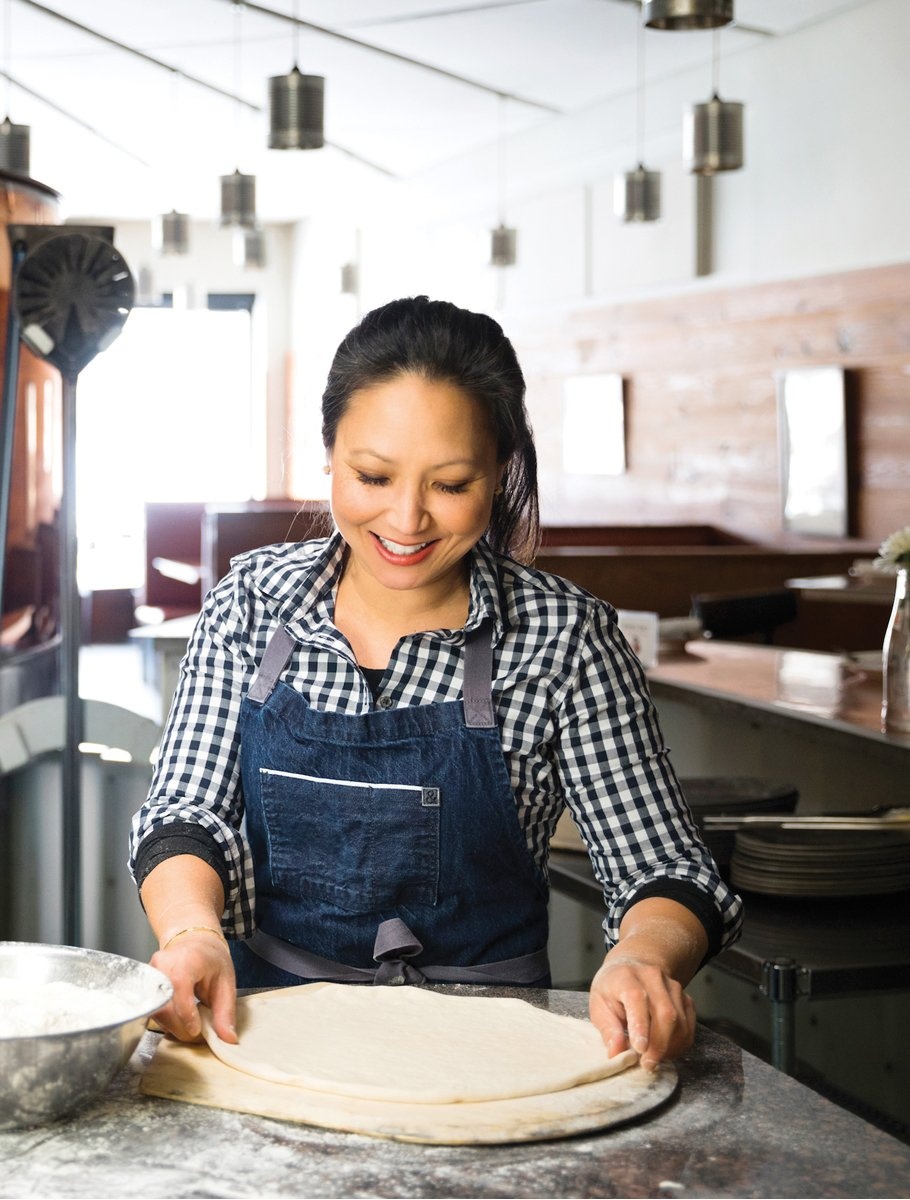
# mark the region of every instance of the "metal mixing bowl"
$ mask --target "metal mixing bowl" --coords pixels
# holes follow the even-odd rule
[[[129,1015],[126,1019],[75,1031],[28,1036],[0,1037],[0,1130],[40,1124],[68,1115],[100,1094],[133,1053],[146,1027],[146,1019],[170,1000],[173,988],[165,975],[149,965],[117,955],[87,949],[20,942],[0,942],[0,979],[35,984],[63,981],[101,992],[122,1002]]]

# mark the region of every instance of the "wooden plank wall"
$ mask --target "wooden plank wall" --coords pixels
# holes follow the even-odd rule
[[[525,372],[544,478],[559,471],[562,384],[569,375],[619,371],[626,381],[628,470],[622,478],[592,485],[590,522],[709,522],[761,540],[779,541],[782,535],[777,421],[776,372],[815,365],[840,365],[849,369],[855,537],[874,542],[910,521],[910,263],[814,278],[695,293],[510,319],[508,329]]]

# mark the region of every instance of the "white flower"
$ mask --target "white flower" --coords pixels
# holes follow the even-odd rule
[[[910,526],[906,526],[889,535],[882,543],[879,549],[879,556],[874,561],[874,566],[879,570],[895,573],[901,567],[910,568]]]

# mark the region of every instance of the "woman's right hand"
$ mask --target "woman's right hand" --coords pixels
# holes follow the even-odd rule
[[[182,1041],[197,1041],[201,1039],[201,1026],[197,1001],[211,1009],[214,1032],[225,1042],[234,1043],[238,1041],[235,1027],[236,1001],[236,986],[234,968],[226,940],[207,929],[183,933],[151,957],[151,964],[168,976],[175,991],[171,1001],[155,1014],[155,1019],[165,1031]]]
[[[152,965],[165,972],[175,990],[171,1002],[154,1015],[165,1030],[182,1041],[196,1041],[201,1037],[201,1023],[197,1010],[197,1000],[211,1008],[215,1032],[225,1041],[236,1044],[235,1018],[236,986],[234,969],[227,943],[220,929],[225,900],[222,883],[216,871],[202,859],[192,854],[179,854],[166,858],[150,871],[141,887],[141,900],[161,947],[151,958]]]

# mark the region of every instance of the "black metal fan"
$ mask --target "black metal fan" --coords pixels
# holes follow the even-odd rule
[[[133,304],[134,282],[124,259],[112,244],[113,230],[106,227],[10,226],[8,230],[13,254],[14,302],[10,307],[8,353],[20,337],[35,354],[56,366],[62,373],[63,460],[60,514],[60,627],[62,638],[61,674],[65,717],[65,732],[62,768],[63,899],[65,940],[79,945],[81,929],[81,784],[78,749],[82,739],[82,710],[79,698],[78,667],[81,636],[81,602],[77,583],[75,490],[76,376],[119,335]],[[17,361],[7,373],[7,406],[15,410]]]
[[[133,304],[134,288],[132,276],[123,258],[110,242],[98,236],[81,233],[56,233],[34,247],[23,260],[16,279],[16,302],[23,340],[32,351],[56,365],[70,381],[118,336]]]

